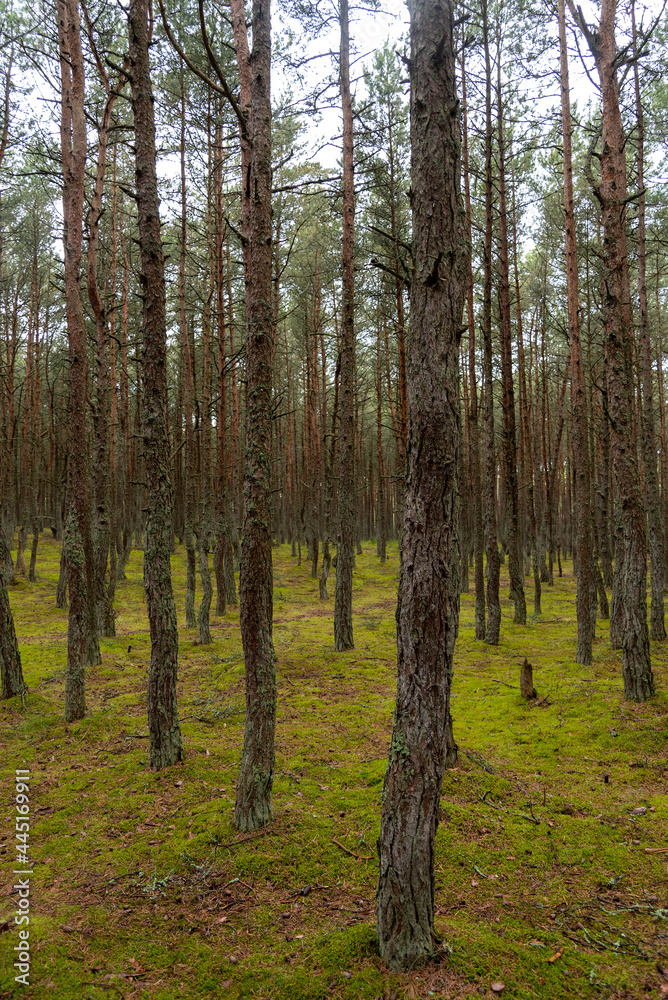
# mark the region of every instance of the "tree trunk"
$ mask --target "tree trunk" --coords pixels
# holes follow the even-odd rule
[[[587,401],[580,335],[577,251],[573,197],[570,98],[564,0],[558,0],[563,157],[565,240],[570,354],[572,379],[571,393],[573,439],[573,459],[575,470],[575,496],[577,531],[576,539],[578,568],[576,601],[577,617],[577,637],[576,662],[585,665],[592,663],[592,628],[590,594],[593,570],[591,544],[590,487]]]
[[[518,624],[526,625],[526,605],[523,582],[523,573],[519,539],[520,531],[519,500],[517,474],[517,457],[516,424],[512,363],[512,343],[510,298],[505,163],[505,143],[503,127],[503,107],[501,83],[501,53],[499,44],[497,51],[497,97],[499,189],[499,296],[502,381],[503,450],[507,540],[508,544],[510,588],[515,610],[514,621]]]
[[[0,563],[0,657],[1,695],[4,700],[18,695],[22,696],[27,689],[23,676],[20,653],[5,579],[5,574]],[[5,541],[0,535],[0,560],[4,559]]]
[[[633,342],[626,226],[626,145],[619,100],[615,30],[617,0],[602,0],[599,24],[592,32],[578,11],[572,10],[595,59],[602,93],[601,180],[595,191],[601,206],[604,239],[603,244],[602,317],[606,365],[608,410],[612,429],[615,479],[621,510],[623,557],[622,597],[623,609],[623,673],[625,698],[643,702],[655,693],[650,657],[646,592],[646,522],[638,472],[633,421],[634,407],[632,370]]]
[[[99,660],[94,612],[94,568],[90,510],[87,413],[88,408],[87,377],[88,366],[87,339],[79,280],[82,252],[86,143],[84,104],[84,66],[81,42],[78,3],[74,0],[58,0],[58,19],[62,95],[61,142],[63,168],[63,206],[66,310],[70,361],[68,496],[69,505],[64,541],[68,571],[69,596],[68,641],[65,701],[65,720],[81,719],[85,713],[85,665]]]
[[[271,41],[269,0],[252,0],[252,41],[249,128],[250,149],[248,187],[251,194],[247,232],[248,262],[246,269],[246,381],[247,385],[244,514],[240,584],[240,621],[246,668],[246,719],[243,749],[237,787],[234,824],[239,831],[250,831],[265,825],[271,818],[271,794],[275,754],[274,742],[276,707],[275,657],[272,634],[273,586],[271,531],[271,499],[272,367],[274,355],[274,328],[272,307],[271,138],[271,104],[270,91]],[[237,56],[242,74],[248,68],[247,57],[237,45]]]
[[[195,439],[193,427],[194,381],[193,369],[194,359],[190,344],[186,311],[186,260],[187,238],[187,211],[185,157],[185,83],[182,70],[181,83],[181,126],[180,149],[181,212],[179,269],[178,288],[180,337],[184,361],[185,474],[184,532],[186,551],[186,582],[185,607],[186,627],[193,628],[198,625],[195,610],[196,574],[196,555],[194,531],[195,503]]]
[[[96,514],[95,549],[95,588],[96,622],[98,634],[110,637],[115,636],[115,624],[113,610],[106,585],[106,576],[110,545],[112,539],[110,528],[109,402],[110,390],[107,321],[107,313],[98,282],[99,223],[101,217],[107,158],[108,133],[117,92],[111,90],[106,72],[100,62],[99,69],[101,78],[107,97],[98,131],[98,152],[95,181],[89,219],[87,274],[87,292],[95,320],[96,342],[95,382],[97,390],[94,411],[94,451],[93,474]],[[93,33],[89,27],[89,37]]]
[[[485,593],[484,570],[484,541],[482,519],[483,498],[481,492],[480,441],[475,356],[475,326],[473,292],[474,286],[472,266],[469,258],[467,293],[468,355],[470,393],[469,410],[470,434],[472,522],[475,565],[475,631],[476,639],[485,640]],[[468,136],[465,61],[463,48],[462,52],[463,162],[463,171],[465,194],[465,205],[468,239],[472,240],[472,220],[468,160]]]
[[[648,514],[649,542],[651,566],[650,580],[651,584],[650,637],[662,642],[666,637],[664,614],[664,542],[657,470],[657,452],[655,430],[652,352],[649,332],[646,281],[646,236],[645,217],[646,199],[644,179],[644,114],[642,104],[638,62],[637,57],[634,61],[634,75],[638,150],[637,154],[638,212],[638,280],[639,336],[642,355],[642,399],[644,464]],[[632,5],[634,55],[637,55],[637,37],[634,5]]]
[[[457,475],[459,438],[459,341],[467,271],[467,245],[464,214],[460,196],[460,139],[454,51],[452,6],[435,0],[411,0],[411,173],[414,267],[411,284],[408,374],[408,469],[397,617],[398,677],[397,698],[389,761],[384,783],[379,852],[377,907],[378,940],[382,959],[390,969],[409,970],[434,955],[440,944],[434,928],[434,849],[442,779],[448,750],[450,688],[458,613]]]
[[[493,233],[492,210],[492,128],[491,105],[491,65],[489,49],[487,0],[482,0],[483,35],[486,73],[485,80],[486,125],[485,132],[485,224],[483,305],[482,328],[484,345],[483,382],[485,425],[485,471],[484,494],[485,544],[487,561],[487,622],[485,637],[487,644],[498,645],[500,633],[501,611],[499,594],[500,564],[497,535],[496,464],[492,362],[491,297],[492,293],[492,245]]]
[[[375,528],[376,538],[377,554],[382,565],[386,562],[387,528],[386,530],[385,511],[384,466],[382,444],[382,406],[381,383],[380,332],[380,322],[377,327],[376,362],[376,461],[378,480],[378,485],[376,493],[376,524]]]
[[[166,372],[166,312],[163,250],[161,240],[156,168],[155,126],[148,51],[147,0],[131,0],[128,17],[129,51],[132,108],[134,117],[136,161],[135,177],[141,263],[141,285],[143,304],[142,422],[147,500],[145,531],[144,578],[151,639],[151,656],[148,684],[148,720],[151,768],[158,769],[184,759],[176,696],[178,657],[178,637],[176,611],[171,581],[170,554],[172,507],[169,443],[167,429],[168,402]]]
[[[340,0],[340,83],[343,121],[343,213],[342,292],[339,467],[338,511],[339,531],[336,559],[336,575],[334,629],[335,647],[337,651],[345,651],[354,647],[352,616],[352,581],[356,522],[357,518],[355,472],[355,340],[354,317],[354,219],[353,122],[349,72],[349,41],[348,0]]]

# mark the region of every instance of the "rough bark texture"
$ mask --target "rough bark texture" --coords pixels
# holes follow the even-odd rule
[[[66,311],[70,364],[68,489],[68,508],[64,543],[67,563],[69,592],[68,643],[65,700],[65,717],[68,722],[85,715],[85,664],[99,661],[93,603],[91,599],[94,592],[94,567],[90,512],[87,413],[88,407],[87,378],[88,360],[82,296],[79,282],[82,256],[84,184],[85,180],[86,134],[84,111],[84,68],[77,0],[61,0],[58,5],[58,22],[62,95],[61,118],[61,146],[63,166],[63,233]]]
[[[4,700],[17,695],[21,696],[27,689],[23,676],[20,654],[4,573],[0,568],[0,657],[1,695]],[[5,540],[0,537],[0,561],[4,559]]]
[[[271,146],[271,109],[270,86],[271,37],[269,0],[252,0],[252,26],[249,189],[250,199],[247,240],[249,252],[246,273],[246,445],[244,471],[244,519],[239,589],[240,597],[240,621],[246,669],[246,719],[243,750],[238,780],[234,821],[237,829],[245,832],[265,825],[271,818],[271,794],[275,754],[274,743],[276,708],[275,658],[272,633],[273,593],[271,536],[271,500],[272,366],[274,354],[274,329],[272,303]],[[241,66],[243,50],[236,49]]]
[[[460,129],[453,45],[452,5],[434,0],[412,0],[411,7],[411,107],[413,248],[414,270],[411,285],[408,366],[408,467],[397,617],[398,683],[393,732],[383,792],[377,899],[378,938],[382,960],[392,969],[408,969],[430,958],[440,945],[434,927],[434,853],[442,778],[446,761],[450,690],[458,612],[457,474],[459,439],[459,341],[467,271],[467,241],[460,192]]]
[[[639,331],[641,346],[643,437],[643,444],[651,568],[650,578],[651,584],[650,638],[662,642],[666,637],[664,610],[664,543],[657,466],[657,448],[654,417],[654,402],[652,352],[649,332],[646,281],[646,228],[645,219],[646,199],[644,179],[644,114],[642,104],[638,63],[637,58],[634,62],[634,75],[638,150],[637,154],[638,170],[637,182],[639,191],[638,206],[638,293]],[[634,9],[633,26],[634,54],[637,54],[637,36]]]
[[[172,502],[169,443],[167,430],[166,321],[164,259],[161,237],[156,171],[155,128],[148,53],[147,0],[131,0],[128,17],[130,71],[135,132],[136,165],[135,174],[141,262],[141,284],[143,299],[142,432],[144,451],[147,504],[145,532],[144,578],[151,639],[151,658],[148,683],[148,719],[151,767],[156,769],[173,764],[184,758],[176,698],[178,655],[178,631],[170,568]]]
[[[513,376],[511,315],[509,273],[509,259],[505,164],[505,148],[501,78],[501,51],[497,55],[497,113],[498,135],[499,246],[499,298],[502,385],[503,441],[504,480],[506,511],[505,521],[509,561],[510,592],[514,603],[514,622],[520,624],[526,624],[526,604],[523,582],[523,573],[520,552],[520,522],[517,465],[516,421]]]
[[[381,381],[380,332],[380,325],[379,323],[377,333],[376,382],[376,438],[377,460],[378,484],[376,496],[376,534],[377,554],[382,565],[386,560],[387,530],[385,516],[386,500],[385,496],[383,450],[382,445],[382,404]]]
[[[352,576],[353,570],[356,515],[355,457],[355,343],[354,320],[354,186],[353,163],[353,124],[349,74],[349,33],[347,0],[340,0],[340,82],[343,122],[343,234],[342,257],[342,308],[339,440],[340,472],[338,496],[339,533],[337,546],[334,627],[335,647],[338,652],[353,648],[352,601]]]
[[[532,665],[525,659],[521,668],[520,677],[520,688],[521,696],[530,700],[537,698],[537,693],[533,681]]]
[[[475,559],[475,631],[476,639],[485,640],[485,610],[484,555],[484,542],[482,520],[483,499],[481,493],[480,448],[478,398],[476,375],[475,346],[474,287],[472,266],[469,259],[467,290],[468,354],[470,393],[470,413],[471,491],[473,544]],[[463,120],[463,167],[467,234],[470,242],[472,237],[472,217],[468,162],[468,141],[465,64],[463,50],[462,57]]]
[[[593,570],[591,544],[590,490],[587,401],[580,334],[577,256],[573,194],[570,102],[568,60],[566,41],[564,0],[559,0],[558,9],[560,48],[562,128],[563,141],[564,215],[570,356],[572,376],[571,391],[573,436],[573,459],[575,470],[576,541],[578,570],[576,603],[577,613],[577,639],[576,662],[585,665],[592,663],[592,627],[590,597]]]
[[[193,425],[194,383],[193,366],[193,353],[191,349],[186,312],[187,209],[185,155],[185,83],[182,75],[181,84],[181,132],[180,155],[181,206],[180,247],[178,289],[180,334],[184,363],[185,468],[184,529],[186,552],[186,581],[185,608],[186,626],[193,629],[197,624],[195,609],[196,577],[196,553],[194,533],[196,498],[195,482],[196,477],[195,440]]]
[[[646,522],[637,463],[633,419],[635,410],[632,372],[634,349],[626,227],[626,142],[620,110],[615,32],[617,0],[603,0],[599,23],[595,31],[589,28],[580,14],[575,14],[595,60],[600,82],[603,106],[600,169],[600,183],[595,190],[601,206],[604,239],[603,245],[602,313],[607,383],[607,401],[612,431],[614,471],[621,511],[623,558],[621,589],[623,604],[623,672],[625,696],[630,700],[644,701],[653,695],[655,690],[650,658],[646,590]]]
[[[483,378],[485,437],[484,513],[487,584],[487,621],[485,637],[487,643],[495,645],[499,643],[501,615],[499,594],[500,562],[497,537],[496,464],[492,362],[491,296],[492,292],[492,240],[493,234],[492,211],[492,129],[491,106],[491,65],[489,49],[487,6],[486,0],[482,0],[483,32],[486,72],[485,94],[486,108],[485,153],[485,226],[483,307],[482,328],[484,345]]]
[[[210,645],[212,641],[210,629],[210,614],[213,592],[209,563],[210,542],[208,534],[205,530],[199,540],[199,563],[202,586],[202,598],[198,612],[198,624],[200,645]]]

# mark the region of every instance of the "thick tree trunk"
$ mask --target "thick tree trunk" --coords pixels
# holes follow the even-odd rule
[[[341,651],[353,648],[352,599],[352,581],[356,522],[357,518],[355,472],[355,353],[354,306],[354,187],[353,164],[353,123],[349,73],[349,43],[348,0],[340,0],[340,82],[343,120],[343,218],[341,360],[339,437],[338,542],[337,546],[334,627],[335,649]]]
[[[243,832],[263,827],[271,818],[271,794],[275,754],[274,742],[276,707],[275,657],[272,634],[273,588],[271,532],[271,496],[272,372],[275,332],[272,307],[271,140],[271,108],[270,85],[271,53],[270,0],[253,0],[250,109],[250,152],[248,186],[251,193],[247,233],[248,263],[246,270],[246,381],[247,386],[244,515],[240,585],[240,622],[246,667],[246,719],[243,749],[237,787],[234,825]],[[237,54],[242,74],[245,70],[243,53],[237,46]]]
[[[644,701],[653,695],[655,690],[650,658],[646,590],[646,522],[636,458],[632,367],[633,363],[633,333],[626,228],[627,181],[626,176],[626,142],[620,109],[617,70],[618,55],[615,38],[616,0],[602,0],[599,25],[591,31],[578,10],[573,12],[595,59],[602,93],[601,180],[595,190],[601,206],[604,239],[603,244],[602,316],[606,365],[608,410],[612,429],[614,471],[621,512],[623,556],[622,599],[623,605],[623,672],[625,696],[629,700]]]
[[[452,6],[435,0],[411,0],[411,104],[413,249],[414,269],[411,283],[408,367],[408,469],[397,617],[398,677],[396,711],[384,788],[379,847],[379,878],[377,894],[377,924],[381,957],[390,968],[407,970],[435,955],[440,944],[434,928],[434,846],[439,817],[440,793],[448,746],[450,688],[458,614],[457,476],[459,437],[459,341],[467,271],[467,245],[464,214],[460,194],[460,140],[454,52]]]
[[[169,442],[167,428],[168,404],[166,372],[166,312],[163,250],[161,240],[156,168],[155,126],[148,51],[147,0],[131,0],[128,17],[130,74],[134,120],[136,160],[135,176],[141,262],[141,285],[143,301],[142,432],[144,451],[147,504],[145,531],[144,578],[151,639],[151,656],[148,684],[148,720],[151,768],[158,769],[184,759],[176,696],[178,657],[178,637],[176,611],[172,587],[170,563],[172,508]]]

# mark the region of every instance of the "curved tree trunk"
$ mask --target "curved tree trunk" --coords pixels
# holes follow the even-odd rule
[[[397,617],[398,678],[396,707],[388,767],[383,790],[377,898],[377,925],[381,957],[390,968],[406,970],[432,957],[440,945],[434,927],[434,849],[442,779],[448,751],[450,685],[458,617],[457,477],[459,438],[459,341],[467,272],[467,241],[460,195],[459,128],[454,51],[452,6],[439,0],[411,0],[411,171],[414,270],[411,283],[408,367],[408,469]]]

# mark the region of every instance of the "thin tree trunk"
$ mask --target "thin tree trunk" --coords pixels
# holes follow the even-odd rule
[[[196,554],[194,532],[195,502],[195,439],[193,427],[194,385],[193,367],[194,359],[190,344],[186,311],[186,261],[187,239],[187,212],[185,154],[185,82],[182,70],[181,79],[181,125],[180,148],[181,212],[178,292],[180,336],[184,362],[185,473],[184,531],[186,551],[186,581],[185,608],[186,626],[193,629],[198,625],[195,610],[196,574]]]
[[[501,83],[501,53],[499,44],[497,48],[497,92],[499,223],[499,295],[502,385],[503,435],[503,449],[506,514],[506,528],[508,545],[510,588],[515,610],[514,621],[518,624],[526,625],[526,605],[523,582],[523,573],[519,539],[520,529],[517,472],[517,456],[516,425],[512,362],[512,342],[510,300],[505,163],[505,143],[503,127],[503,107]]]
[[[492,358],[491,302],[492,288],[492,244],[493,234],[492,211],[492,128],[491,105],[491,70],[487,0],[482,0],[483,37],[485,61],[485,220],[483,304],[482,327],[484,345],[483,382],[485,425],[485,471],[484,494],[485,544],[487,561],[487,622],[485,637],[487,644],[498,645],[500,633],[501,611],[499,594],[500,564],[497,535],[496,466]]]
[[[178,630],[170,567],[172,508],[169,443],[167,429],[168,402],[166,372],[166,312],[163,250],[161,240],[156,168],[155,128],[148,53],[147,0],[131,0],[128,17],[129,52],[132,106],[134,117],[136,161],[135,177],[141,263],[141,285],[143,301],[142,429],[147,497],[144,562],[144,578],[151,639],[151,656],[148,684],[148,720],[151,768],[158,769],[184,759],[176,696],[178,657]]]
[[[354,307],[354,220],[353,123],[349,73],[349,41],[348,0],[340,0],[340,83],[343,123],[343,220],[342,287],[339,470],[338,508],[339,530],[336,560],[336,575],[334,629],[335,647],[337,651],[344,651],[354,647],[352,616],[352,581],[356,522],[357,518],[355,472],[355,352]]]
[[[98,69],[107,97],[98,131],[98,151],[95,182],[90,212],[87,266],[87,290],[96,326],[96,358],[95,371],[96,397],[94,411],[94,450],[93,475],[96,512],[95,551],[95,588],[96,620],[98,635],[115,636],[114,616],[106,584],[106,574],[111,539],[110,524],[109,412],[110,383],[107,324],[107,313],[98,282],[98,262],[99,230],[106,171],[108,136],[117,90],[111,88],[106,71],[98,57]],[[89,23],[89,37],[94,52],[92,28]]]
[[[376,493],[376,538],[377,554],[382,565],[386,560],[387,530],[386,531],[385,511],[384,468],[382,442],[382,410],[381,375],[380,322],[377,326],[376,363],[376,460],[378,480],[378,485]]]
[[[565,23],[565,0],[558,0],[563,157],[565,241],[571,374],[571,393],[573,440],[573,460],[575,468],[575,496],[577,531],[577,562],[578,566],[576,604],[577,614],[577,637],[576,662],[585,665],[592,663],[592,626],[590,592],[592,584],[592,571],[589,458],[587,401],[580,335],[577,254],[573,193],[569,73]]]
[[[475,564],[475,631],[476,639],[485,640],[485,592],[484,569],[484,539],[482,521],[483,496],[481,492],[480,439],[478,413],[478,396],[476,378],[475,347],[475,324],[473,294],[474,288],[472,265],[469,257],[467,293],[468,357],[470,392],[470,401],[469,405],[472,502],[472,521]],[[469,174],[466,77],[465,68],[465,49],[462,53],[463,160],[463,169],[467,231],[469,240],[472,240],[472,217]]]
[[[64,541],[67,562],[69,591],[68,644],[65,699],[65,720],[81,719],[85,713],[85,665],[99,659],[94,614],[94,570],[90,510],[87,413],[88,405],[87,382],[88,359],[82,296],[79,282],[82,252],[86,143],[84,104],[84,67],[77,0],[58,0],[58,19],[62,95],[61,142],[63,168],[63,205],[66,309],[70,363],[68,495],[69,504]]]
[[[655,430],[652,352],[649,332],[646,281],[646,233],[645,218],[646,198],[644,180],[644,115],[641,96],[638,59],[634,58],[634,73],[637,133],[638,209],[638,280],[639,336],[642,355],[642,400],[644,464],[647,501],[651,574],[650,638],[662,642],[666,637],[664,614],[664,542],[657,470],[657,454]],[[635,17],[635,4],[632,8],[633,32],[633,52],[637,57],[637,35]]]

